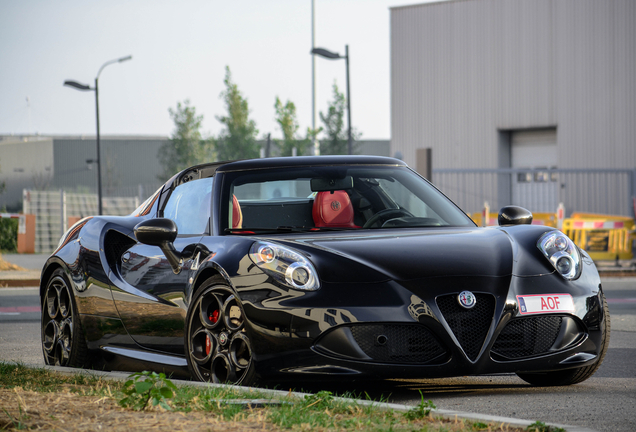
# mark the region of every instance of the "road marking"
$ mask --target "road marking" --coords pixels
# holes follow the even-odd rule
[[[20,306],[16,307],[0,307],[0,314],[14,314],[34,312],[40,312],[41,308],[38,306]]]
[[[636,298],[607,298],[606,300],[608,304],[631,303],[636,303]]]

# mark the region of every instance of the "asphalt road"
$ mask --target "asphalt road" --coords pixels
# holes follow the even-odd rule
[[[372,384],[330,388],[335,391],[347,390],[359,393],[366,392],[373,397],[381,396],[391,402],[417,405],[423,396],[425,400],[431,399],[439,408],[581,426],[601,431],[632,432],[636,430],[636,278],[603,279],[604,291],[609,304],[612,326],[609,349],[603,364],[594,376],[583,383],[566,387],[531,387],[514,375],[503,375],[438,379],[390,381]],[[39,328],[39,300],[36,288],[2,288],[0,292],[0,360],[14,360],[29,364],[43,364]]]

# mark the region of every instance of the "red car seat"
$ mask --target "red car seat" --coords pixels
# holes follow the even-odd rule
[[[328,191],[318,192],[315,198],[313,206],[312,214],[315,226],[320,227],[355,228],[361,228],[353,223],[354,215],[354,210],[349,196],[344,190],[338,190],[332,192]]]
[[[233,195],[232,206],[232,227],[233,229],[242,228],[243,217],[240,205],[235,195]]]

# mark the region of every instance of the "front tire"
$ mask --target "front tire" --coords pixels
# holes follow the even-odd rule
[[[217,383],[226,383],[238,385],[251,385],[255,383],[255,377],[252,344],[245,330],[245,316],[242,306],[230,288],[218,277],[213,277],[206,280],[199,289],[192,302],[187,315],[186,326],[185,350],[189,369],[193,378],[200,381],[209,381]]]
[[[68,282],[62,269],[57,269],[53,273],[47,283],[42,302],[41,329],[41,339],[45,364],[49,365],[75,367],[81,368],[86,366],[88,362],[88,351],[71,286]]]
[[[602,293],[604,320],[605,324],[602,331],[600,352],[598,361],[593,365],[560,371],[541,373],[516,373],[520,378],[532,385],[537,386],[562,386],[576,384],[586,380],[595,373],[602,363],[608,348],[610,338],[611,324],[608,305]]]

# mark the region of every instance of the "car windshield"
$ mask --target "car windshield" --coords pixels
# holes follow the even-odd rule
[[[237,172],[225,174],[230,181],[229,208],[225,226],[228,232],[237,233],[264,231],[317,231],[326,230],[461,226],[474,226],[472,221],[446,197],[407,167],[374,165],[370,166],[351,166],[297,167]]]

